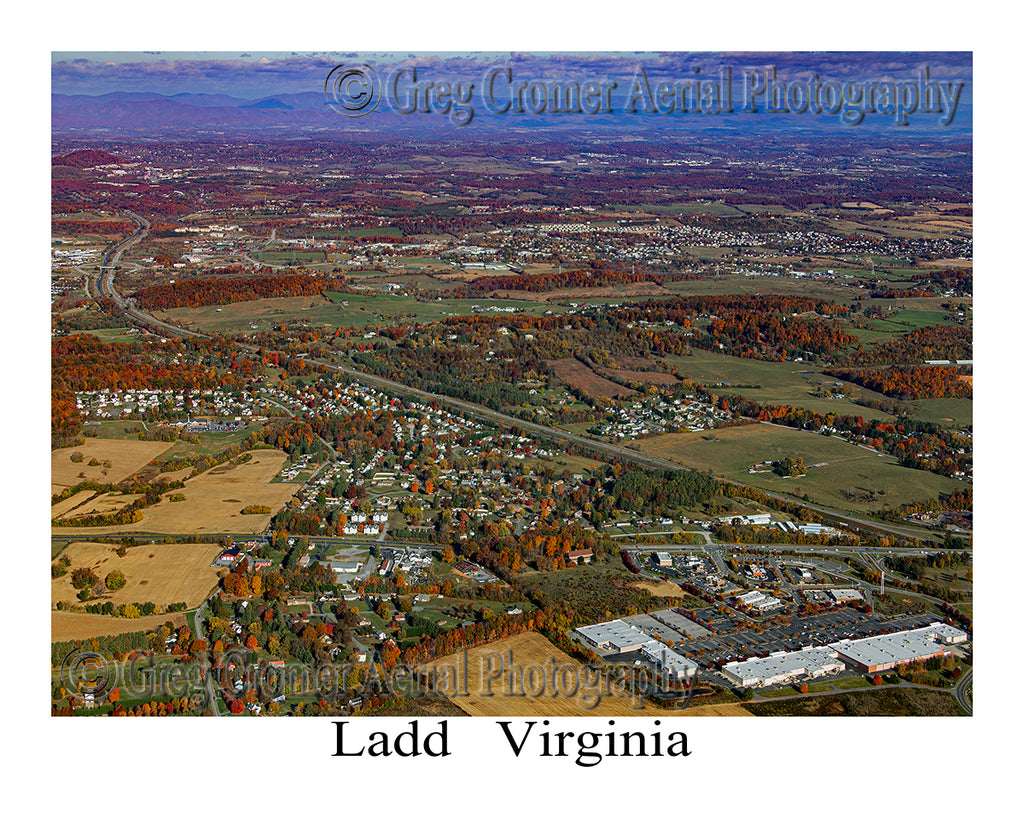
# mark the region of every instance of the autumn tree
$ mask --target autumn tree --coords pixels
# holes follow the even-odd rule
[[[125,586],[126,578],[122,571],[116,569],[107,574],[104,582],[107,589],[111,591],[115,591]]]

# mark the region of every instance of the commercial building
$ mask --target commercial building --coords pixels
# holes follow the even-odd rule
[[[853,601],[862,601],[865,599],[863,594],[859,590],[850,588],[834,588],[829,591],[830,596],[838,603],[843,603]]]
[[[843,671],[846,665],[839,659],[838,652],[830,647],[807,647],[798,651],[788,652],[776,652],[764,658],[756,658],[728,663],[721,669],[724,676],[737,685],[748,687],[761,687],[790,682],[802,678],[814,678]]]
[[[595,647],[607,651],[612,651],[616,653],[624,653],[638,650],[646,643],[651,641],[651,637],[638,628],[619,619],[581,627],[574,630],[586,641]]]
[[[699,665],[669,648],[665,643],[655,639],[637,627],[622,620],[614,620],[578,628],[574,631],[591,645],[608,653],[622,653],[639,652],[642,658],[648,661],[656,668],[677,679],[683,679],[695,676]]]
[[[762,612],[773,610],[782,606],[782,601],[758,591],[751,591],[736,597],[736,599],[742,606]]]
[[[830,645],[844,661],[868,673],[888,671],[900,665],[950,655],[950,645],[966,642],[967,634],[961,630],[942,623],[935,623],[921,628],[854,640],[843,640]]]

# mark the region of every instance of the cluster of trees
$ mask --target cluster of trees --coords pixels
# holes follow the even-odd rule
[[[101,614],[130,619],[135,619],[141,616],[148,616],[159,613],[160,607],[152,601],[128,603],[115,606],[112,601],[106,601],[102,603],[87,604],[84,609],[88,613]],[[186,604],[182,602],[167,606],[165,611],[170,612],[184,610]]]
[[[599,270],[576,269],[567,271],[536,274],[522,274],[510,276],[483,277],[471,281],[451,294],[458,298],[479,297],[498,290],[516,290],[528,292],[544,292],[567,288],[593,288],[618,286],[642,282],[652,282],[659,285],[664,283],[666,275],[647,272],[629,272],[603,269]]]
[[[881,344],[858,350],[846,356],[836,358],[836,365],[843,367],[862,367],[903,364],[919,364],[926,360],[970,360],[972,356],[972,330],[964,325],[937,324],[915,329],[903,335],[889,339]]]
[[[667,470],[646,471],[636,468],[622,470],[618,477],[613,477],[609,492],[618,509],[645,515],[659,515],[683,507],[696,508],[721,492],[720,483],[709,475],[693,471]]]
[[[828,370],[827,374],[855,383],[890,397],[905,400],[936,398],[972,398],[972,384],[970,379],[962,378],[960,368],[953,366],[940,366],[894,366],[880,369],[860,370]]]
[[[137,228],[136,222],[125,220],[65,220],[52,220],[51,232],[54,236],[93,234],[101,235],[118,234],[133,234]]]
[[[231,373],[218,373],[203,365],[180,363],[163,359],[172,357],[182,350],[169,344],[157,346],[149,342],[105,344],[90,333],[54,338],[51,344],[51,370],[52,384],[55,388],[76,392],[108,389],[117,390],[140,389],[181,389],[200,390],[220,387],[232,379]]]
[[[181,307],[195,307],[231,303],[277,297],[321,295],[330,290],[345,289],[347,280],[296,274],[237,278],[198,278],[147,287],[134,292],[134,297],[138,304],[145,309],[166,310]]]
[[[973,511],[973,489],[970,485],[964,488],[951,493],[942,493],[936,498],[931,498],[919,501],[908,502],[891,511],[885,516],[893,520],[898,520],[908,515],[924,513]]]
[[[514,616],[503,614],[498,614],[491,618],[434,635],[426,634],[416,643],[396,653],[384,657],[386,669],[389,663],[393,668],[399,658],[405,663],[411,665],[419,665],[433,659],[451,654],[464,648],[469,648],[537,629],[543,625],[545,620],[544,614],[540,611]]]
[[[241,509],[241,514],[246,515],[270,514],[272,510],[270,506],[259,504],[252,504]]]
[[[51,390],[51,448],[58,448],[72,445],[78,440],[83,428],[84,419],[77,406],[75,394],[69,390],[54,386]]]
[[[732,312],[764,314],[778,313],[787,315],[809,313],[832,317],[841,317],[850,313],[850,308],[831,301],[809,297],[778,295],[728,294],[724,295],[708,295],[680,296],[634,304],[624,305],[611,312],[620,319],[635,321],[663,322],[669,320],[682,324],[683,320],[699,316],[719,315]]]
[[[727,315],[716,318],[708,325],[707,332],[711,343],[724,345],[727,352],[742,358],[781,360],[799,355],[811,354],[828,356],[859,342],[858,338],[845,332],[841,327],[829,324],[816,318],[786,316],[778,313],[732,310]]]
[[[919,557],[896,555],[886,556],[886,562],[894,570],[914,580],[920,581],[926,577],[925,569],[929,567],[943,569],[965,570],[965,576],[969,579],[972,574],[971,570],[972,560],[969,552],[963,551],[950,550],[925,557]]]
[[[51,643],[51,664],[59,668],[65,659],[81,651],[91,651],[110,655],[115,659],[119,659],[133,651],[146,649],[149,643],[146,633],[142,631],[137,631],[114,635],[67,641],[55,641]]]
[[[772,461],[772,471],[777,475],[784,477],[794,477],[807,474],[802,457],[798,457],[794,459],[787,456],[782,459]]]

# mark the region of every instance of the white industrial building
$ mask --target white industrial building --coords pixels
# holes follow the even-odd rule
[[[943,623],[935,623],[921,628],[854,640],[843,640],[829,645],[844,661],[868,673],[887,671],[900,665],[950,654],[949,646],[967,641],[967,634],[961,630]]]
[[[614,620],[578,628],[574,631],[595,648],[614,653],[625,653],[639,651],[642,657],[650,662],[657,668],[678,679],[693,677],[698,669],[698,665],[676,652],[660,641],[654,639],[639,628],[619,619]]]
[[[651,637],[638,628],[619,619],[587,626],[578,627],[575,631],[596,648],[617,653],[622,653],[639,650],[644,644],[650,641]]]
[[[687,679],[696,675],[698,668],[697,664],[676,652],[660,641],[650,640],[641,647],[641,654],[657,668],[665,672],[676,679]]]
[[[761,687],[790,682],[800,678],[815,678],[843,671],[846,665],[839,659],[838,652],[830,647],[807,647],[798,651],[786,652],[776,652],[764,658],[756,658],[728,663],[722,669],[722,673],[733,683],[746,687]]]

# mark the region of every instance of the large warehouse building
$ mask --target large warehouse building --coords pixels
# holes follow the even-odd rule
[[[943,623],[934,624],[917,629],[855,640],[844,640],[830,645],[844,661],[868,673],[887,671],[899,665],[950,655],[950,645],[966,642],[967,634],[961,630]]]
[[[609,653],[619,653],[640,652],[641,656],[656,668],[677,679],[685,679],[694,676],[698,669],[698,665],[633,625],[619,619],[581,627],[574,630],[586,642],[596,648]]]
[[[733,683],[746,687],[760,687],[789,682],[802,678],[814,678],[844,670],[845,666],[834,649],[825,647],[808,647],[797,651],[787,652],[776,652],[766,657],[728,663],[720,670]]]

